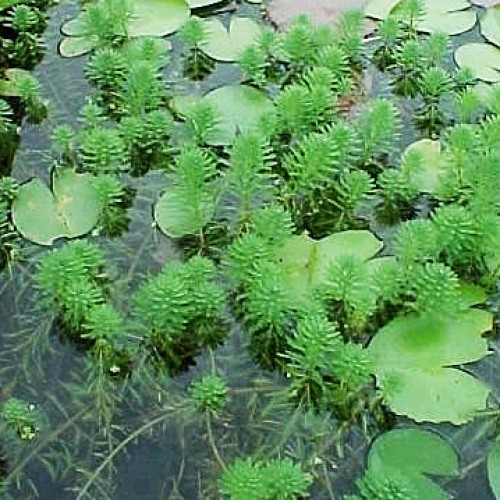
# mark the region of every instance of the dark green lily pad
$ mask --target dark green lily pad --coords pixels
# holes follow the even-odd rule
[[[21,186],[12,207],[12,216],[14,224],[19,232],[27,239],[41,245],[51,245],[56,239],[64,237],[73,238],[86,234],[97,224],[101,209],[101,205],[98,193],[93,186],[92,177],[88,174],[77,174],[71,169],[54,172],[52,180],[53,193],[46,185],[36,178]]]
[[[419,499],[434,500],[442,500],[450,498],[446,491],[426,476],[449,476],[458,474],[458,461],[457,454],[449,444],[437,434],[414,428],[406,428],[404,429],[396,429],[385,433],[376,440],[369,451],[368,460],[368,472],[376,476],[401,476],[407,480]]]
[[[478,309],[468,309],[455,316],[444,318],[413,315],[396,318],[378,332],[369,345],[378,386],[382,391],[385,401],[395,413],[408,416],[417,421],[450,422],[459,425],[472,420],[478,412],[485,410],[490,389],[482,382],[465,372],[452,367],[482,359],[489,354],[487,342],[481,335],[492,328],[492,314]]]

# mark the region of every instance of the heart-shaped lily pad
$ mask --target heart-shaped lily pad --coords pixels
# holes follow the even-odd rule
[[[253,44],[257,39],[261,31],[260,27],[256,22],[249,18],[241,17],[233,17],[230,22],[228,31],[220,20],[216,18],[203,19],[203,25],[206,32],[206,38],[200,46],[207,55],[216,60],[227,62],[235,61],[247,47]]]
[[[449,444],[437,434],[414,428],[406,428],[404,429],[395,429],[385,433],[374,442],[368,454],[368,473],[376,477],[403,477],[409,484],[412,490],[416,494],[416,498],[430,500],[443,500],[451,497],[439,486],[428,478],[427,475],[440,476],[450,476],[458,473],[458,461],[457,454]]]
[[[422,165],[422,169],[412,174],[412,180],[421,192],[430,193],[435,193],[440,185],[441,178],[451,167],[450,161],[446,155],[442,153],[440,142],[428,139],[423,139],[409,145],[405,151],[405,154],[412,151],[416,151],[421,154],[423,160]]]
[[[456,35],[472,29],[476,22],[477,18],[476,14],[467,0],[442,0],[438,2],[434,0],[423,0],[424,15],[417,25],[418,31],[429,32],[441,32],[450,35]],[[371,0],[365,8],[365,14],[370,17],[377,19],[384,19],[392,13],[396,12],[403,0]]]
[[[486,10],[480,21],[481,32],[484,37],[490,42],[500,47],[500,5],[497,5]]]
[[[500,440],[497,440],[490,453],[489,453],[487,466],[488,468],[488,474],[490,485],[495,496],[497,500],[500,500]]]
[[[455,51],[455,61],[459,67],[466,67],[470,69],[476,78],[488,82],[494,83],[500,81],[500,49],[493,45],[485,43],[478,43],[477,42],[462,45]]]
[[[468,373],[453,367],[462,364],[479,360],[489,354],[487,342],[481,335],[492,328],[492,315],[485,311],[471,308],[457,315],[444,318],[413,315],[396,318],[380,330],[373,339],[369,347],[378,386],[382,391],[385,401],[395,413],[408,416],[418,421],[449,422],[459,425],[472,420],[478,412],[486,409],[487,399],[490,389],[483,383]]]
[[[20,187],[16,198],[13,203],[12,214],[14,224],[19,232],[27,239],[41,245],[51,245],[56,239],[64,237],[73,238],[80,236],[88,232],[97,224],[101,209],[101,205],[98,193],[92,183],[92,177],[88,174],[77,174],[72,169],[60,170],[55,170],[52,179],[52,190],[38,179],[33,179]]]
[[[349,256],[366,261],[371,258],[382,248],[383,244],[371,232],[364,230],[350,230],[330,235],[320,240],[314,240],[305,234],[289,237],[276,254],[278,261],[284,266],[287,286],[297,301],[306,302],[310,300],[313,289],[325,282],[328,270],[332,263],[345,256]],[[372,268],[367,266],[367,272],[374,272],[378,266],[372,264]]]
[[[188,19],[190,11],[186,0],[130,0],[131,15],[127,25],[127,35],[131,37],[148,36],[166,36],[178,30]],[[78,17],[67,22],[61,27],[61,32],[65,35],[59,45],[59,53],[64,57],[75,57],[88,53],[96,47],[99,40],[92,28],[92,24],[86,19],[88,15],[87,11],[83,10]],[[116,25],[116,35],[125,35],[121,27]]]
[[[249,86],[235,84],[220,87],[206,94],[203,99],[212,104],[216,112],[217,120],[217,125],[207,143],[211,145],[230,145],[238,132],[257,132],[262,118],[269,113],[274,113],[275,109],[271,100],[261,91]],[[198,96],[188,95],[173,98],[172,106],[178,114],[185,115],[193,104],[199,100]]]

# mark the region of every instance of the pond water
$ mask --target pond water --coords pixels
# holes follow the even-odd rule
[[[76,345],[55,317],[40,303],[34,280],[39,258],[46,250],[39,246],[26,244],[26,258],[0,274],[0,393],[2,400],[14,395],[33,404],[43,412],[43,425],[35,440],[20,447],[0,442],[0,451],[5,457],[4,498],[53,500],[86,499],[147,500],[220,498],[216,485],[222,469],[216,455],[220,454],[226,461],[235,456],[256,455],[263,459],[279,456],[291,457],[315,474],[310,497],[318,500],[336,498],[355,491],[354,482],[364,472],[367,449],[381,430],[371,423],[346,429],[328,413],[301,412],[285,394],[290,382],[282,375],[258,367],[246,350],[245,333],[237,319],[231,315],[228,341],[197,356],[195,365],[174,377],[138,366],[126,381],[90,369],[85,345]],[[63,60],[57,53],[61,24],[79,11],[75,2],[64,1],[50,9],[50,21],[44,37],[46,56],[34,71],[42,86],[42,95],[51,101],[49,118],[39,125],[23,123],[11,176],[21,181],[37,176],[48,180],[52,163],[50,135],[55,126],[64,123],[78,127],[77,116],[91,90],[83,75],[87,56]],[[152,171],[140,178],[126,178],[136,191],[127,232],[119,238],[92,237],[106,253],[109,277],[114,282],[113,297],[115,304],[127,310],[128,295],[147,277],[158,272],[166,262],[183,257],[183,247],[154,227],[152,204],[163,189],[164,174]],[[460,477],[438,480],[454,498],[494,500],[487,478],[485,459],[495,433],[495,420],[484,416],[464,426],[419,424],[446,437],[460,455]],[[230,389],[229,405],[211,425],[188,404],[188,385],[215,366],[224,374]],[[492,355],[465,368],[492,387],[496,400],[500,399],[500,342],[491,341]],[[219,64],[216,72],[199,84],[185,84],[204,92],[226,83],[239,82],[240,74],[232,65]],[[166,71],[168,80],[177,78],[181,67],[179,43],[174,35],[172,61]],[[386,239],[388,252],[393,230],[373,222],[370,227],[377,236]],[[237,4],[237,13],[259,16],[259,5]],[[382,76],[373,71],[373,91],[378,94],[386,89]],[[412,421],[398,416],[395,425],[401,427],[417,425]],[[407,129],[401,147],[413,141],[415,130]],[[477,31],[464,37],[477,38]]]

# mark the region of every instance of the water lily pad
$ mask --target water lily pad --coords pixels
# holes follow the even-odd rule
[[[385,433],[374,442],[368,454],[368,471],[378,476],[402,475],[409,483],[418,498],[429,500],[441,500],[449,498],[448,494],[439,486],[428,478],[427,474],[435,476],[446,476],[458,474],[458,461],[457,454],[449,444],[437,434],[414,428],[406,428],[404,429],[396,429]]]
[[[405,154],[411,151],[418,151],[422,156],[423,160],[422,169],[414,173],[412,179],[421,191],[427,193],[434,193],[440,185],[440,179],[451,167],[450,161],[445,154],[441,153],[441,142],[428,139],[423,139],[409,145],[405,151]]]
[[[313,289],[325,281],[328,269],[335,261],[344,256],[351,256],[366,261],[371,258],[382,248],[383,244],[370,231],[360,230],[351,230],[333,234],[320,240],[314,240],[305,234],[289,237],[284,244],[278,251],[276,256],[278,260],[284,267],[288,287],[297,301],[306,302],[310,300]],[[377,266],[373,265],[372,269],[367,267],[367,272],[374,272]]]
[[[437,2],[434,0],[423,0],[424,15],[417,25],[419,31],[428,32],[442,32],[451,35],[459,34],[472,29],[476,22],[477,18],[475,11],[469,7],[471,7],[467,0],[444,0]],[[394,12],[400,5],[403,0],[371,0],[365,8],[365,14],[370,17],[377,19],[384,19]]]
[[[55,171],[52,180],[52,190],[38,179],[34,179],[20,187],[16,198],[13,203],[12,214],[14,224],[19,232],[27,239],[41,245],[50,245],[57,239],[62,237],[73,238],[88,233],[97,223],[101,209],[98,193],[93,186],[90,174],[77,174],[72,170],[68,169],[61,171]]]
[[[260,27],[256,22],[249,18],[241,17],[232,17],[228,30],[220,20],[216,18],[203,19],[203,25],[207,34],[206,40],[200,45],[202,49],[207,55],[216,60],[228,62],[235,61],[247,47],[253,44],[257,39],[261,31]]]
[[[131,0],[130,5],[132,14],[127,27],[129,37],[150,36],[166,36],[178,30],[189,18],[190,10],[185,0]],[[84,9],[77,17],[66,22],[60,29],[64,36],[59,45],[59,53],[64,57],[76,57],[88,53],[97,46],[98,40],[94,33],[86,32],[86,25],[85,18],[87,14]],[[117,25],[116,30],[116,35],[124,35],[123,31]]]
[[[500,440],[497,440],[490,453],[488,457],[487,468],[488,466],[488,475],[491,488],[497,500],[500,500]]]
[[[458,66],[463,67],[468,67],[473,73],[476,78],[490,83],[500,82],[500,49],[492,45],[478,42],[461,45],[455,52],[455,60]]]
[[[194,207],[185,204],[184,190],[178,189],[175,186],[170,188],[161,196],[156,205],[154,215],[156,222],[163,233],[171,237],[177,238],[188,235],[195,234],[207,224],[212,219],[215,209],[215,205],[213,197],[207,195],[202,204],[202,214],[196,214]]]
[[[481,32],[484,37],[490,42],[496,45],[496,46],[500,46],[500,5],[487,9],[480,21]]]
[[[396,318],[377,333],[369,347],[373,360],[374,372],[386,402],[395,413],[409,416],[417,421],[450,422],[459,425],[473,419],[476,414],[486,408],[486,402],[490,389],[482,382],[465,372],[453,367],[454,366],[479,360],[489,354],[487,342],[481,335],[492,328],[492,315],[488,312],[476,309],[469,309],[456,316],[445,318],[435,318],[428,316],[409,315],[405,317]]]
[[[190,12],[187,4],[185,0],[132,0],[132,9],[133,15],[128,27],[129,35],[133,37],[140,36],[165,36],[173,33],[183,26],[189,17]]]

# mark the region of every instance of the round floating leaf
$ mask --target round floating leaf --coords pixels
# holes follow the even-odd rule
[[[473,73],[476,78],[490,83],[500,82],[500,49],[492,45],[484,43],[471,43],[460,46],[455,53],[455,61],[459,67],[468,67]]]
[[[482,334],[492,328],[492,315],[488,312],[476,309],[470,309],[455,316],[445,318],[411,315],[395,319],[378,332],[369,346],[378,386],[382,389],[386,403],[398,414],[406,415],[418,421],[449,422],[461,424],[471,420],[477,412],[485,409],[489,388],[471,375],[451,367],[483,359],[489,353],[487,343]]]
[[[92,178],[87,174],[77,174],[70,169],[53,173],[53,192],[38,179],[34,179],[20,187],[12,208],[13,222],[19,232],[26,238],[40,245],[51,245],[54,240],[62,237],[73,238],[89,232],[96,224],[100,215],[101,207],[98,194],[92,184]]]
[[[59,44],[58,51],[59,49],[59,53],[62,57],[69,58],[76,57],[84,55],[93,50],[97,45],[98,41],[96,37],[85,37],[75,36],[73,37],[64,37]]]
[[[253,44],[257,39],[261,31],[261,29],[257,23],[251,19],[242,17],[233,17],[230,23],[229,32],[219,19],[215,18],[211,18],[203,20],[204,27],[207,34],[206,40],[200,45],[202,49],[207,55],[216,60],[228,62],[235,61],[247,47]]]
[[[440,185],[440,179],[451,167],[449,159],[441,151],[441,146],[440,142],[429,139],[423,139],[409,145],[405,151],[405,154],[411,151],[418,151],[422,156],[423,160],[422,169],[412,175],[412,179],[421,192],[434,193]]]
[[[192,206],[186,205],[185,201],[184,190],[171,187],[161,196],[156,205],[154,216],[156,221],[162,232],[171,237],[177,238],[188,235],[195,234],[207,224],[213,218],[215,207],[213,197],[207,195],[202,204],[202,212],[197,214]]]
[[[471,7],[467,0],[442,0],[438,2],[434,0],[423,0],[424,15],[418,23],[417,27],[419,31],[428,32],[440,32],[452,35],[459,34],[472,29],[476,22],[477,18],[475,11],[469,7]],[[376,19],[384,19],[401,6],[402,0],[371,0],[365,8],[365,14]]]
[[[289,237],[275,255],[284,268],[288,287],[297,301],[309,301],[314,288],[323,283],[328,269],[335,261],[344,256],[351,256],[363,260],[367,260],[374,256],[383,246],[382,242],[375,237],[371,232],[363,230],[352,230],[333,234],[320,240],[314,240],[305,234]],[[374,265],[373,270],[378,267]]]
[[[484,37],[489,41],[497,46],[500,46],[500,5],[487,9],[485,13],[482,17],[480,21],[481,32]]]
[[[217,130],[210,142],[213,145],[227,145],[231,143],[238,131],[243,132],[250,132],[258,130],[260,121],[264,115],[274,112],[274,106],[271,100],[262,92],[250,86],[238,85],[228,85],[216,89],[208,93],[204,98],[213,105],[217,112],[218,123]]]
[[[497,500],[500,500],[500,440],[497,440],[492,449],[488,457],[487,468],[488,466],[488,475],[491,488]]]
[[[368,471],[375,475],[390,475],[393,470],[408,480],[419,498],[430,500],[438,500],[450,498],[448,494],[440,487],[428,478],[426,474],[437,475],[454,475],[458,473],[458,462],[457,455],[453,448],[437,434],[413,428],[393,430],[384,434],[375,441],[368,454]]]
[[[185,0],[132,0],[132,7],[133,16],[129,22],[128,29],[130,36],[166,36],[178,30],[188,20],[190,12],[189,8]]]

